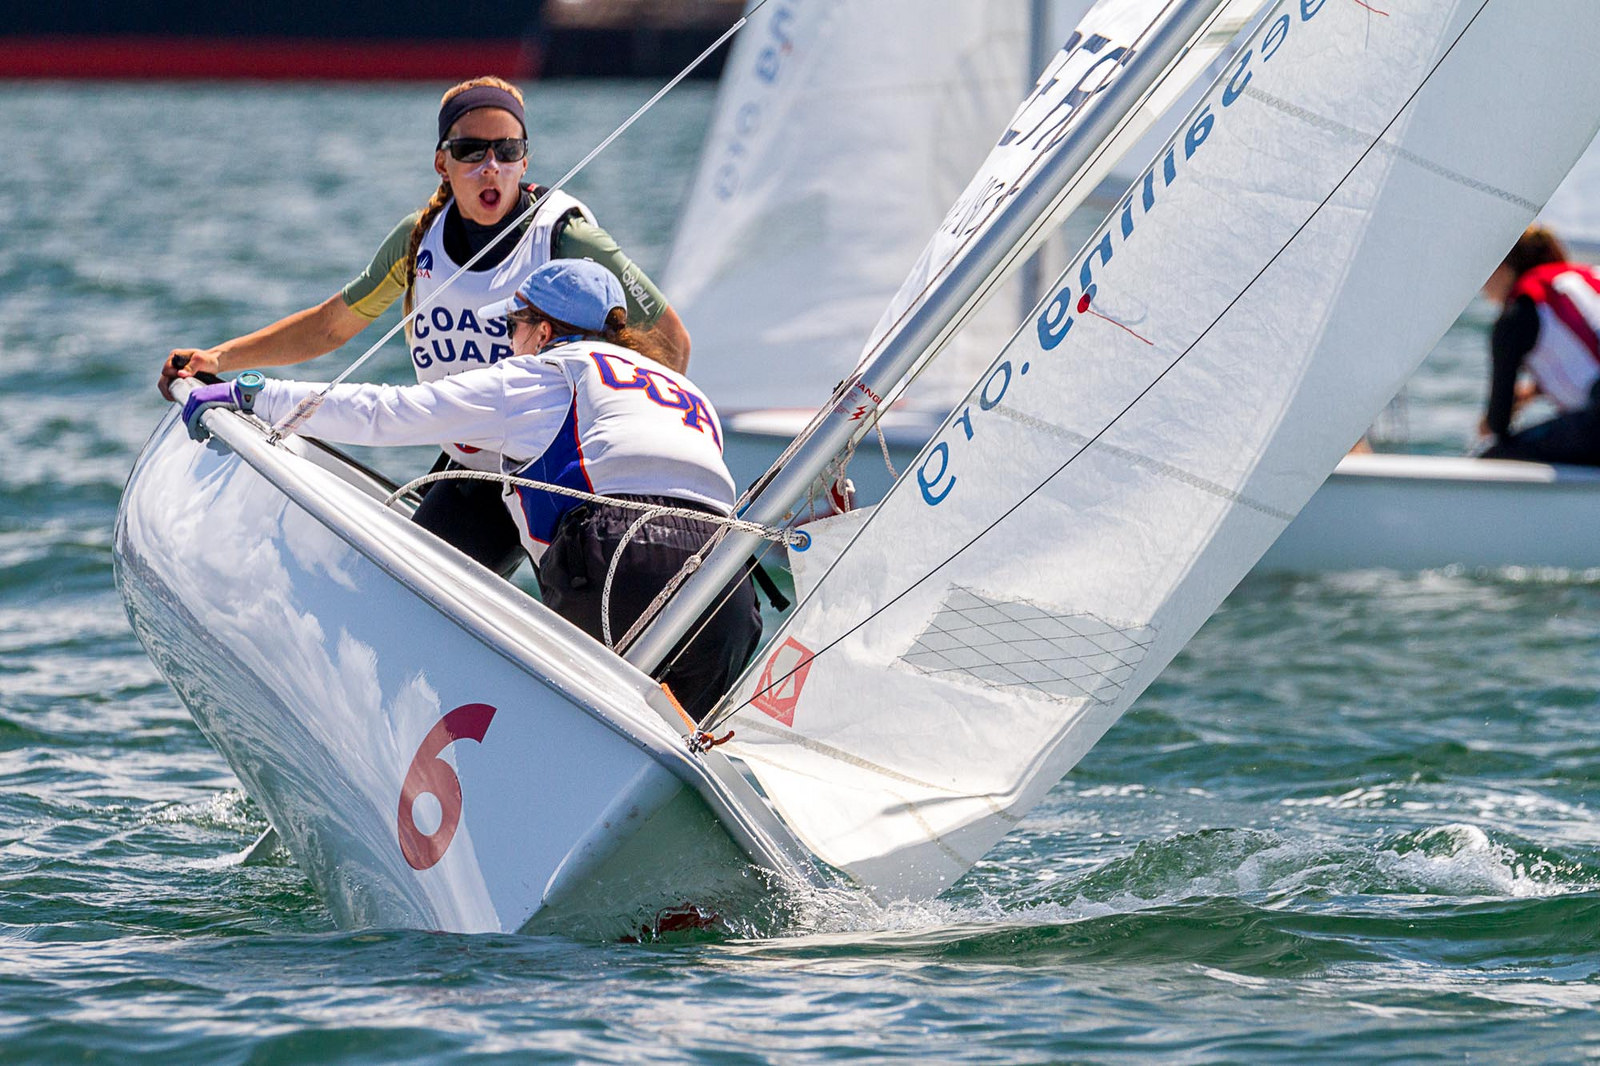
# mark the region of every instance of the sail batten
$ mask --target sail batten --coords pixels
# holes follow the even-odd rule
[[[1503,0],[1417,0],[1380,18],[1359,4],[1295,0],[1274,6],[1115,212],[1054,284],[1052,297],[966,392],[941,430],[870,518],[842,521],[848,543],[804,601],[727,702],[742,727],[735,745],[776,807],[814,851],[884,896],[935,890],[959,875],[1065,774],[1159,673],[1280,532],[1451,321],[1600,126],[1600,72],[1573,65],[1600,28],[1600,10],[1579,0],[1553,0],[1534,22]],[[1541,106],[1558,95],[1567,111]]]

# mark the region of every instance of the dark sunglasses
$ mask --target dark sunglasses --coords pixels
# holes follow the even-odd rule
[[[448,151],[453,159],[460,162],[475,163],[483,161],[488,153],[492,150],[497,160],[503,164],[522,160],[526,156],[528,143],[526,138],[505,138],[495,139],[471,138],[452,138],[441,142],[440,147]]]

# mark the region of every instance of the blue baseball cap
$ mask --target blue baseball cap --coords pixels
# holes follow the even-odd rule
[[[503,317],[521,308],[532,308],[552,318],[590,332],[602,332],[611,309],[627,306],[625,294],[620,282],[611,271],[590,259],[552,259],[534,270],[511,297],[480,308],[478,313],[481,318]]]

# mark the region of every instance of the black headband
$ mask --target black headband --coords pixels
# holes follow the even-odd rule
[[[486,107],[500,108],[509,112],[518,120],[526,136],[526,125],[523,106],[510,92],[492,85],[483,85],[468,89],[454,96],[442,104],[438,116],[439,142],[443,142],[454,124],[467,112]]]

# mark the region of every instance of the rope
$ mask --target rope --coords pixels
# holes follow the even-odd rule
[[[605,646],[609,649],[615,648],[612,632],[609,607],[611,591],[623,552],[628,544],[649,521],[664,514],[668,508],[658,506],[646,511],[630,525],[611,557],[602,589],[600,606],[603,638]]]
[[[536,199],[507,227],[445,280],[425,299],[413,308],[413,315],[435,301],[464,274],[474,266],[508,235],[527,222],[552,194],[563,187],[595,158],[745,25],[769,0],[759,0],[749,10],[565,174]],[[304,398],[289,414],[272,427],[269,439],[274,443],[296,432],[319,408],[332,388],[341,383],[364,364],[388,341],[403,329],[410,316],[402,317],[349,366],[321,389]],[[527,238],[529,231],[519,236],[519,242]]]
[[[398,487],[384,501],[384,507],[392,507],[397,499],[419,486],[445,480],[482,480],[529,488],[612,507],[653,512],[648,518],[663,515],[689,518],[721,526],[731,530],[752,534],[764,539],[796,547],[808,546],[810,538],[804,531],[770,527],[736,518],[686,507],[676,508],[600,495],[555,484],[495,472],[468,470],[449,470],[422,475]]]

